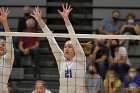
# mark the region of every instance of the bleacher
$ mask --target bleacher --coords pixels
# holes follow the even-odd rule
[[[49,27],[53,32],[58,33],[67,33],[66,26],[65,28],[64,23],[62,19],[58,13],[57,10],[61,8],[61,4],[67,2],[71,3],[74,9],[70,17],[71,20],[76,32],[77,33],[84,34],[82,33],[90,34],[95,33],[96,29],[97,30],[101,20],[107,17],[111,17],[111,14],[114,9],[119,9],[121,13],[121,21],[123,24],[125,17],[125,16],[128,12],[132,12],[137,15],[137,20],[136,20],[140,25],[140,15],[139,11],[140,9],[140,5],[139,7],[140,1],[138,0],[125,0],[121,1],[117,0],[11,0],[0,0],[0,7],[4,6],[9,8],[11,12],[9,16],[9,17],[8,21],[12,31],[17,31],[18,19],[23,15],[22,10],[23,6],[27,5],[31,6],[32,10],[37,4],[43,11],[43,18],[47,23]],[[41,74],[41,79],[45,80],[47,85],[47,88],[53,92],[54,93],[58,93],[59,83],[59,76],[55,60],[50,48],[48,42],[46,38],[42,38],[40,39],[41,43],[39,50],[40,56],[39,55],[40,60]],[[19,67],[15,65],[13,68],[10,80],[12,84],[13,90],[14,88],[14,93],[30,93],[33,89],[34,81],[38,78],[34,78],[32,72],[33,74],[33,70],[31,65],[28,65]],[[135,66],[139,66],[140,54],[140,48],[139,50],[140,45],[132,44],[128,50],[129,56],[131,63]],[[63,45],[66,40],[59,38],[56,40],[58,41],[61,48],[63,48]],[[78,39],[82,42],[86,42],[90,40],[91,39]],[[40,29],[39,32],[43,32]]]

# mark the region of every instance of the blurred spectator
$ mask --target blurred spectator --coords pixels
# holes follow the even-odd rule
[[[137,69],[137,70],[140,75],[140,65]]]
[[[99,40],[95,41],[95,45],[92,46],[91,50],[91,54],[89,56],[89,60],[93,62],[94,62],[95,66],[96,64],[97,70],[99,74],[100,75],[104,78],[107,68],[108,64],[109,50],[108,46],[107,48],[105,44],[104,45],[104,40],[102,39],[97,39]]]
[[[112,40],[111,41],[111,49],[110,62],[109,61],[110,65],[110,69],[116,71],[118,74],[120,79],[123,80],[125,74],[128,70],[130,66],[131,65],[129,60],[128,57],[127,51],[125,47],[119,45],[119,41],[114,39]]]
[[[118,21],[120,16],[120,12],[118,10],[114,10],[112,13],[112,18],[106,19],[104,19],[100,25],[98,30],[100,34],[108,35],[117,34],[118,34],[118,33],[120,29],[120,25]]]
[[[106,79],[104,81],[104,87],[106,92],[104,93],[121,93],[121,89],[122,85],[121,81],[118,77],[116,73],[113,71],[108,71],[106,75]]]
[[[39,38],[35,37],[20,37],[19,46],[20,51],[19,54],[21,56],[17,56],[21,58],[22,56],[26,56],[30,55],[32,59],[32,63],[33,67],[35,67],[39,66],[38,60],[39,62],[38,57],[38,52],[39,42]],[[35,20],[31,18],[26,21],[27,26],[27,30],[26,28],[23,32],[37,33],[37,30],[33,27],[35,27]],[[16,59],[18,59],[17,57]]]
[[[22,32],[27,28],[26,23],[27,20],[31,18],[35,19],[31,16],[31,11],[29,6],[24,6],[23,10],[24,14],[24,16],[19,19],[18,26],[18,32]],[[37,30],[37,22],[35,22],[35,27]]]
[[[97,71],[95,66],[93,62],[90,62],[88,65],[88,72],[89,72],[86,76],[86,89],[87,93],[104,93],[103,83],[102,78],[101,76],[97,74]]]
[[[126,21],[127,21],[121,28],[119,33],[125,35],[139,35],[140,33],[140,28],[138,24],[137,25],[135,21],[136,17],[133,13],[128,13],[126,17]],[[129,44],[129,40],[121,40],[121,42],[119,43],[124,44],[124,46],[128,49]]]
[[[129,71],[128,72],[128,76],[126,76],[123,82],[124,92],[125,93],[140,93],[140,76],[137,75],[137,72],[135,67],[130,67]]]
[[[37,80],[35,83],[35,90],[31,93],[53,93],[47,89],[46,90],[46,86],[45,82],[41,80]]]

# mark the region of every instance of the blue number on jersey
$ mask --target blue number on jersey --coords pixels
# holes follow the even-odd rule
[[[72,70],[71,69],[67,69],[66,71],[65,69],[65,78],[72,78]]]

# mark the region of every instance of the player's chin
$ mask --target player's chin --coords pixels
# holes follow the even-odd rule
[[[0,55],[4,55],[5,52],[4,51],[0,51]]]
[[[6,50],[0,50],[0,55],[4,55],[6,52]]]
[[[64,56],[67,60],[69,57],[69,55],[68,54],[64,54]]]

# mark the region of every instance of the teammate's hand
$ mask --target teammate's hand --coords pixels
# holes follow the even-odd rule
[[[7,9],[6,10],[3,6],[1,9],[0,7],[0,18],[2,22],[3,22],[7,21],[7,17],[10,12],[7,7]]]
[[[67,2],[65,7],[63,3],[62,5],[63,11],[58,10],[58,11],[63,18],[64,19],[69,17],[69,15],[73,8],[72,9],[70,4],[69,6]]]
[[[33,14],[30,15],[32,16],[38,21],[42,19],[41,17],[42,15],[42,11],[39,7],[38,5],[37,7],[35,7],[34,11],[33,9]]]

